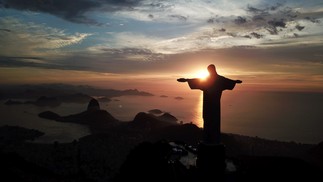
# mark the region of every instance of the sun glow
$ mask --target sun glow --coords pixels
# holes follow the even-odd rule
[[[205,79],[209,76],[209,72],[206,70],[201,70],[196,73],[196,77],[204,80]]]

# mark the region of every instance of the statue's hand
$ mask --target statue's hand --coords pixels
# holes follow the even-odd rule
[[[240,83],[239,84],[243,82],[240,80],[236,80],[236,83]]]
[[[179,82],[187,82],[187,79],[183,78],[180,78],[176,80]]]

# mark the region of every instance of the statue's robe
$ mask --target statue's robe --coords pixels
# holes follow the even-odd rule
[[[222,91],[227,90],[231,90],[235,87],[236,81],[229,79],[219,75],[214,75],[216,76],[211,76],[204,80],[202,79],[188,79],[188,83],[191,89],[199,89],[203,91],[203,121],[204,119],[203,128],[203,141],[207,143],[214,144],[220,144],[221,140],[221,134],[220,130],[221,112],[220,102]]]

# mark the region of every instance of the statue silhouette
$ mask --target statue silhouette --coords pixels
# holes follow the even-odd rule
[[[220,102],[222,91],[227,90],[232,90],[235,86],[236,83],[242,83],[242,80],[233,80],[229,79],[217,74],[215,65],[212,64],[207,67],[209,74],[208,78],[204,80],[197,78],[191,79],[181,78],[176,80],[179,82],[188,82],[189,87],[192,89],[199,89],[203,91],[203,121],[204,119],[203,128],[203,142],[211,144],[220,144],[221,140],[220,138],[221,134],[220,129],[221,111],[220,106]]]

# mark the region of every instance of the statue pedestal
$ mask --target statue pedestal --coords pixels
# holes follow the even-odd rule
[[[200,143],[198,147],[198,151],[197,156],[196,165],[202,180],[202,181],[206,181],[208,179],[222,181],[224,181],[224,176],[226,167],[225,158],[225,146],[222,144],[214,144]]]

